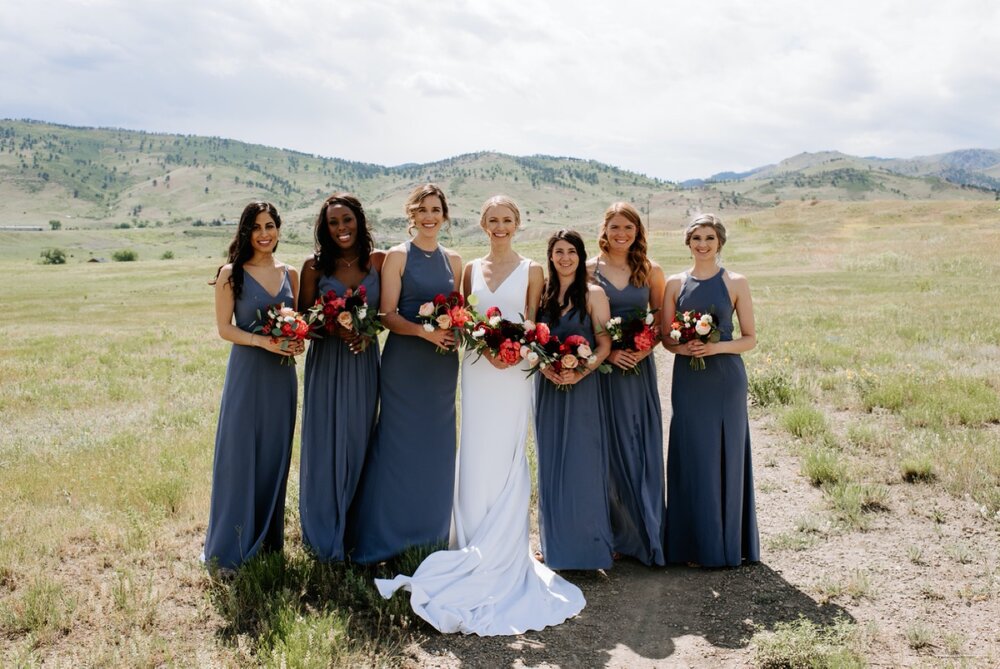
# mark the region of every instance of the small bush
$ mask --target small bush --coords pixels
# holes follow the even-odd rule
[[[801,438],[809,438],[821,435],[827,431],[826,421],[822,412],[812,407],[804,405],[796,405],[786,411],[781,420],[783,427],[794,436]]]
[[[776,624],[773,632],[760,632],[754,635],[752,642],[754,650],[754,664],[764,669],[860,668],[865,666],[864,658],[853,648],[857,635],[853,626],[845,619],[839,618],[830,626],[823,627],[801,616],[797,621]]]
[[[748,390],[751,401],[758,406],[788,405],[795,399],[795,389],[787,374],[777,371],[772,371],[759,374],[752,374],[748,380]]]
[[[834,484],[843,481],[847,478],[847,468],[839,453],[827,447],[816,447],[808,450],[802,460],[802,472],[814,486],[821,486],[825,484]]]
[[[42,264],[49,264],[54,265],[66,263],[66,255],[65,251],[59,248],[50,248],[42,251],[40,255],[42,260]]]
[[[936,474],[934,470],[934,459],[927,453],[922,453],[909,456],[903,459],[900,465],[903,480],[909,483],[924,482],[930,482],[936,479]]]
[[[112,260],[120,262],[125,262],[136,261],[138,258],[138,254],[134,250],[128,249],[123,250],[119,250],[112,253]]]
[[[168,250],[164,252],[161,256],[162,261],[163,260],[170,260],[175,258],[173,257],[175,257],[173,252]]]

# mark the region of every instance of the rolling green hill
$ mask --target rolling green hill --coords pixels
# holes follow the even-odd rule
[[[605,207],[615,200],[630,200],[646,213],[651,228],[675,228],[696,211],[722,211],[723,215],[755,211],[789,200],[917,200],[992,199],[998,196],[989,186],[999,178],[1000,152],[970,151],[907,161],[854,157],[834,152],[804,154],[743,174],[728,173],[684,187],[585,159],[545,156],[522,157],[489,152],[466,154],[438,162],[390,167],[319,156],[221,138],[165,134],[116,129],[79,128],[28,120],[0,120],[0,199],[4,204],[4,226],[48,227],[55,220],[64,229],[100,229],[161,227],[206,228],[234,221],[247,201],[260,198],[275,202],[289,227],[306,240],[318,205],[331,191],[348,190],[360,196],[383,241],[390,242],[406,235],[402,206],[411,187],[430,180],[439,183],[449,196],[454,226],[451,234],[459,239],[475,234],[481,201],[496,193],[508,193],[520,203],[529,236],[543,235],[553,226],[573,226],[587,229],[596,226]],[[969,183],[953,184],[941,176],[948,172],[976,176]]]

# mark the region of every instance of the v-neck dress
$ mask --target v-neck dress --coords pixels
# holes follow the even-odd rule
[[[210,512],[204,550],[204,561],[226,568],[235,568],[258,553],[282,550],[286,486],[291,454],[297,402],[297,380],[294,366],[282,364],[283,357],[258,347],[232,344],[222,395],[215,442]],[[287,270],[277,295],[271,295],[245,269],[243,288],[234,306],[236,326],[250,332],[260,314],[276,303],[293,304],[293,294]]]

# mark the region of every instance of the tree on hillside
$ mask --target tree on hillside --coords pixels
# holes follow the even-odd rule
[[[49,223],[51,230],[55,231],[60,229],[61,227],[61,221],[55,219],[51,219]]]

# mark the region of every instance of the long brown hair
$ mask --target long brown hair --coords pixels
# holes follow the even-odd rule
[[[547,260],[548,274],[543,292],[541,307],[542,312],[546,314],[551,324],[558,324],[564,309],[571,305],[577,310],[578,318],[582,321],[586,312],[588,284],[589,280],[586,265],[586,251],[582,236],[574,230],[561,229],[549,238],[547,248]],[[566,291],[563,303],[559,299],[559,278],[552,259],[553,248],[558,241],[566,241],[574,247],[579,257],[579,262],[573,281]]]
[[[253,250],[251,239],[256,217],[261,213],[269,213],[274,220],[276,227],[280,230],[281,220],[274,205],[264,201],[255,201],[248,204],[244,209],[241,215],[237,230],[229,247],[227,263],[232,265],[232,271],[228,281],[233,292],[233,300],[238,300],[241,295],[244,281],[244,263],[252,258]],[[215,285],[224,265],[221,265],[210,285]],[[276,241],[273,250],[277,250],[278,243]]]
[[[405,203],[405,212],[409,221],[407,231],[410,235],[415,226],[414,219],[415,213],[424,199],[429,196],[436,196],[441,200],[443,218],[445,222],[450,222],[447,199],[442,189],[434,183],[428,183],[417,187],[412,190]]]
[[[621,215],[636,226],[635,238],[628,251],[627,259],[630,269],[629,283],[634,286],[639,287],[647,285],[652,266],[647,255],[647,244],[645,230],[638,210],[628,202],[617,202],[609,206],[604,215],[604,220],[600,228],[598,242],[600,250],[608,254],[610,247],[607,230],[608,222],[617,215]]]

